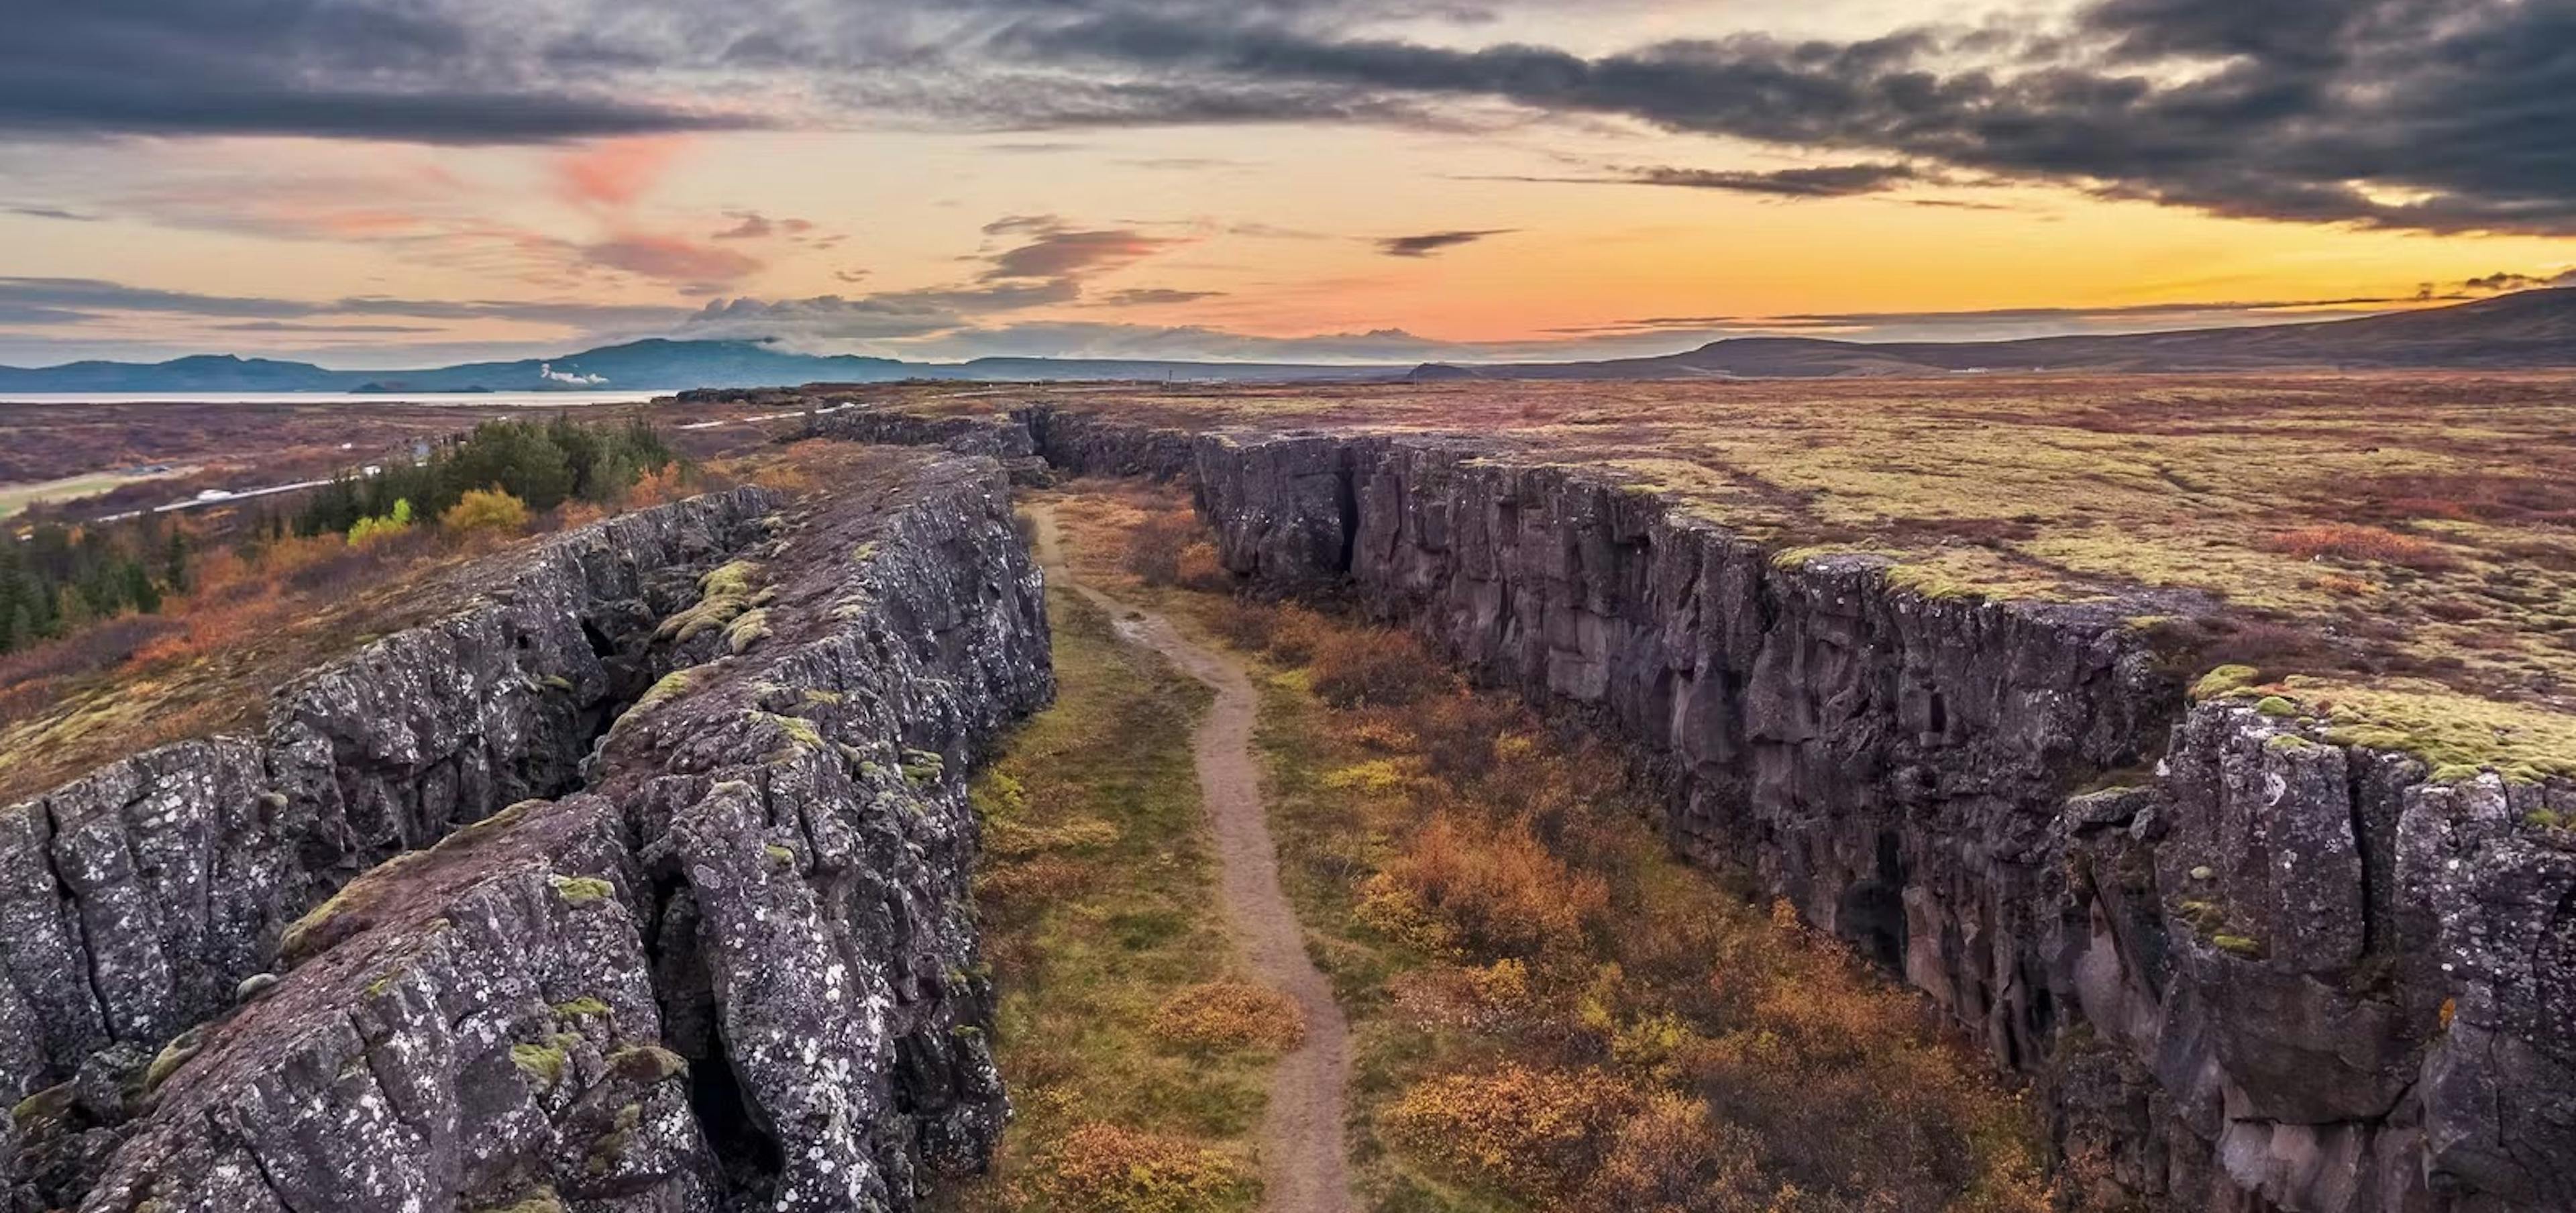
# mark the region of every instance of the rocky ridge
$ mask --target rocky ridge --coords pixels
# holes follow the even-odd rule
[[[789,512],[756,490],[729,499],[742,543],[693,547],[680,595],[642,598],[590,641],[643,680],[571,748],[564,785],[500,811],[398,819],[463,827],[422,837],[292,922],[272,913],[246,947],[269,966],[223,992],[231,1008],[160,1043],[115,1043],[83,1054],[70,1077],[23,1100],[0,1144],[19,1207],[107,1210],[394,1208],[649,1210],[909,1208],[934,1172],[980,1166],[1007,1112],[982,1036],[990,1011],[965,892],[975,841],[962,776],[996,729],[1052,695],[1040,579],[1011,523],[1001,470],[987,460],[904,457]],[[501,631],[498,648],[454,652],[458,671],[527,651]],[[558,624],[580,639],[587,617],[548,600]],[[598,567],[622,550],[573,538]],[[390,733],[400,709],[350,719]]]
[[[2199,703],[2129,618],[2155,608],[1995,601],[1909,590],[1877,558],[1772,552],[1662,498],[1577,469],[1516,463],[1469,439],[1181,433],[1039,408],[1005,421],[1059,468],[1188,479],[1231,571],[1259,585],[1329,594],[1419,630],[1482,679],[1591,716],[1634,742],[1671,776],[1671,836],[1688,853],[1744,868],[1925,993],[2007,1069],[2032,1080],[2069,1170],[2172,1209],[2322,1213],[2527,1213],[2576,1207],[2576,1036],[2565,1013],[2576,983],[2576,843],[2559,824],[2576,816],[2576,787],[2479,772],[2439,780],[2413,756],[2334,741],[2321,726],[2222,694]]]
[[[772,498],[749,488],[635,513],[544,542],[479,605],[428,625],[389,636],[278,691],[262,735],[183,742],[139,754],[0,812],[0,1085],[13,1100],[70,1075],[90,1053],[115,1043],[151,1048],[229,1004],[236,983],[261,970],[285,925],[363,870],[522,799],[567,791],[605,718],[652,681],[635,634],[687,601],[697,570],[754,541]]]

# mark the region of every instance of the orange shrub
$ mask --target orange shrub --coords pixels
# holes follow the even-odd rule
[[[1227,1156],[1190,1142],[1096,1122],[1074,1129],[1051,1151],[1039,1186],[1054,1208],[1075,1213],[1200,1213],[1234,1206],[1249,1195],[1252,1180]]]
[[[1180,509],[1149,515],[1129,531],[1125,558],[1120,563],[1147,585],[1180,585],[1180,554],[1207,529],[1198,526],[1198,519]]]
[[[684,473],[680,464],[675,462],[641,476],[625,493],[623,501],[629,508],[642,508],[682,500],[694,494],[684,482]],[[786,483],[772,483],[772,475],[788,480],[793,469],[782,468],[762,474],[762,482],[783,491],[790,491],[811,486]]]
[[[2439,543],[2374,527],[2345,524],[2323,524],[2277,533],[2267,543],[2273,549],[2304,559],[2327,557],[2392,564],[2430,572],[2455,566],[2457,560]]]
[[[1715,1124],[1704,1102],[1673,1093],[1656,1092],[1614,1130],[1600,1167],[1591,1177],[1580,1204],[1585,1208],[1647,1211],[1760,1210],[1770,1203],[1769,1185],[1762,1182],[1756,1162],[1758,1139],[1739,1126]]]
[[[1310,661],[1332,630],[1330,623],[1316,612],[1300,606],[1284,605],[1271,608],[1275,617],[1262,646],[1262,651],[1271,659],[1292,666],[1302,666]]]
[[[1209,1050],[1253,1050],[1277,1053],[1290,1052],[1303,1040],[1306,1026],[1301,1008],[1287,995],[1267,987],[1236,980],[1224,980],[1187,987],[1166,1000],[1156,1012],[1149,1029],[1162,1042],[1182,1048]]]
[[[1546,1017],[1552,1008],[1535,994],[1526,964],[1517,959],[1504,959],[1486,967],[1437,965],[1394,979],[1394,1005],[1418,1024],[1500,1034],[1518,1032]]]
[[[1446,812],[1438,812],[1407,840],[1403,851],[1362,887],[1362,919],[1387,934],[1436,949],[1453,943],[1483,957],[1531,956],[1583,947],[1587,927],[1608,909],[1608,885],[1599,875],[1571,870],[1517,822],[1490,829],[1465,823]]]
[[[1436,1075],[1410,1087],[1381,1113],[1381,1127],[1395,1144],[1412,1155],[1535,1202],[1560,1199],[1581,1188],[1599,1167],[1622,1122],[1634,1114],[1642,1100],[1627,1082],[1599,1070],[1543,1070],[1508,1062],[1488,1072]]]
[[[1328,704],[1341,709],[1365,706],[1404,707],[1451,686],[1451,678],[1410,638],[1386,628],[1333,631],[1316,648],[1310,662],[1313,690]]]
[[[1222,588],[1228,584],[1230,577],[1222,565],[1218,551],[1212,542],[1203,540],[1186,545],[1179,555],[1176,572],[1178,584],[1198,589],[1211,590]]]

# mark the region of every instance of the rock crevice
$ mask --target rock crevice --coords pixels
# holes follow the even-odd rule
[[[2576,786],[2509,782],[2494,771],[2441,783],[2414,757],[2330,740],[2322,727],[2224,698],[2196,704],[2132,618],[2152,607],[1993,601],[1910,590],[1879,557],[1778,552],[1665,499],[1575,468],[1535,465],[1472,440],[1427,436],[1185,435],[1041,408],[1006,422],[1058,467],[1189,481],[1229,570],[1274,589],[1328,594],[1419,631],[1481,680],[1601,720],[1670,776],[1670,836],[1687,853],[1742,868],[1923,991],[2003,1067],[2032,1080],[2068,1174],[2176,1208],[2319,1213],[2527,1213],[2576,1207],[2576,947],[2576,846],[2552,824],[2576,810]]]
[[[901,458],[875,482],[791,507],[752,491],[721,507],[742,534],[684,563],[692,591],[595,628],[633,676],[659,675],[603,734],[547,761],[584,790],[557,800],[523,799],[377,865],[277,931],[281,974],[244,982],[241,1002],[147,1052],[91,1051],[80,1079],[38,1092],[2,1139],[22,1206],[101,1210],[412,1208],[630,1210],[909,1208],[934,1174],[982,1166],[1007,1110],[983,1037],[991,1013],[966,894],[975,836],[962,778],[997,729],[1051,696],[1041,582],[1011,522],[1002,470],[988,460]],[[514,654],[517,634],[562,637],[592,663],[558,675],[579,688],[616,682],[559,597],[545,630],[485,632]],[[425,752],[405,731],[441,709],[396,701],[359,751],[409,763]],[[376,802],[406,808],[450,795],[430,761]],[[574,567],[618,585],[620,558],[587,549]],[[388,812],[371,819],[402,828],[456,817]]]
[[[153,1046],[226,1006],[237,983],[266,967],[285,925],[360,872],[519,800],[578,787],[578,765],[620,689],[589,636],[624,631],[685,599],[694,570],[755,539],[770,498],[749,488],[631,514],[543,543],[479,605],[434,623],[386,637],[277,691],[263,735],[174,743],[110,765],[31,801],[0,809],[0,1038],[42,1045],[0,1050],[0,1085],[12,1099],[68,1076],[89,1053],[117,1042]]]

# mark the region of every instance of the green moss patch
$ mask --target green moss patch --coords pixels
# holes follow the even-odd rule
[[[2435,779],[2451,783],[2491,770],[2514,782],[2534,782],[2553,777],[2576,777],[2576,719],[2533,705],[2505,702],[2464,694],[2424,680],[2393,680],[2367,685],[2294,677],[2278,684],[2279,697],[2295,700],[2304,713],[2323,717],[2327,723],[2326,738],[2334,743],[2410,754],[2429,765]]]
[[[614,897],[616,892],[614,885],[607,880],[595,877],[566,876],[558,874],[549,877],[549,881],[558,896],[567,903],[578,907]]]

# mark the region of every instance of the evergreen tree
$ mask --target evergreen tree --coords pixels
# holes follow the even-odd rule
[[[162,593],[141,561],[129,559],[122,563],[125,601],[144,614],[157,613],[162,605]]]

